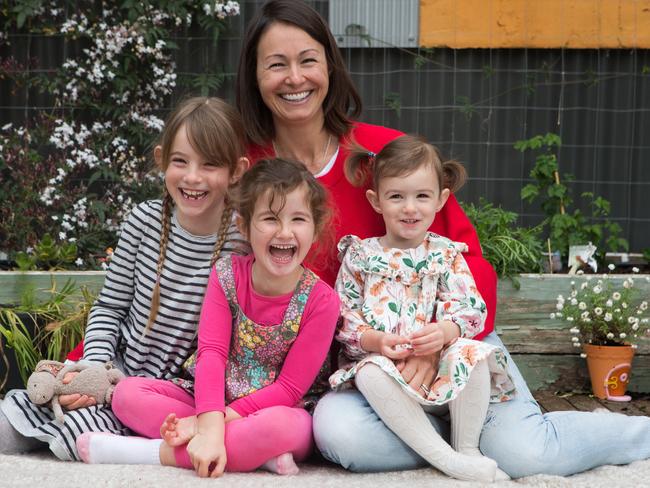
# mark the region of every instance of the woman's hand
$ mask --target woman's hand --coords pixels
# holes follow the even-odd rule
[[[437,368],[439,360],[439,354],[435,353],[427,356],[411,356],[403,360],[398,361],[395,363],[403,378],[409,385],[423,397],[427,397],[432,383],[437,373]]]
[[[187,451],[198,476],[214,478],[221,476],[224,472],[227,460],[225,445],[223,441],[223,435],[220,440],[217,431],[213,432],[199,433],[193,437],[187,446]]]
[[[61,395],[59,398],[59,402],[62,408],[68,410],[73,410],[92,406],[97,404],[96,399],[88,395],[74,394],[67,395]],[[77,371],[65,373],[62,383],[68,385],[78,373]]]

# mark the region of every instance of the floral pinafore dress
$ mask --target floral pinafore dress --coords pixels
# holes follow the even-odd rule
[[[319,279],[312,271],[305,269],[296,287],[280,324],[270,326],[257,324],[247,317],[239,305],[237,298],[231,257],[227,257],[216,262],[217,275],[225,295],[229,303],[233,321],[233,328],[225,378],[225,400],[227,405],[238,399],[274,383],[278,377],[287,355],[298,334],[303,312],[311,291]],[[326,360],[309,392],[297,406],[308,408],[314,407],[318,395],[328,389],[329,360]],[[194,379],[196,360],[194,354],[185,362],[185,371]],[[191,379],[176,383],[185,388],[193,385]]]

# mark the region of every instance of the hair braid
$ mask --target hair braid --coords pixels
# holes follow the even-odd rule
[[[171,219],[173,200],[165,187],[163,191],[162,224],[160,243],[160,249],[157,268],[156,280],[154,286],[150,311],[147,324],[144,333],[145,334],[151,329],[157,315],[160,303],[160,284],[163,267],[165,259],[171,224]]]
[[[224,245],[227,237],[228,229],[232,220],[233,208],[228,198],[226,198],[225,202],[225,206],[223,210],[220,225],[218,232],[218,237],[214,249],[210,264],[210,268],[215,264]]]

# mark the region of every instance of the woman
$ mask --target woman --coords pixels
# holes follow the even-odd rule
[[[333,38],[323,19],[310,7],[300,0],[271,0],[261,7],[248,26],[240,61],[237,84],[237,104],[243,116],[249,143],[249,157],[254,161],[268,155],[302,160],[330,191],[339,214],[335,238],[351,233],[363,238],[382,233],[383,222],[367,203],[364,188],[352,188],[343,175],[343,163],[347,156],[346,143],[351,137],[371,152],[377,153],[389,141],[401,134],[396,130],[355,122],[361,111],[361,103]],[[623,464],[650,457],[650,418],[604,413],[556,412],[543,415],[511,358],[511,371],[518,393],[514,400],[490,406],[481,437],[481,451],[498,462],[500,468],[514,478],[539,473],[569,475],[604,464]],[[328,459],[354,471],[399,470],[427,466],[426,462],[395,436],[379,419],[358,390],[329,392],[320,402],[314,414],[314,435],[322,454]],[[432,226],[432,231],[468,245],[467,261],[488,307],[489,313],[483,340],[503,348],[502,342],[493,331],[496,306],[496,277],[491,267],[482,257],[477,235],[452,194]],[[412,358],[405,363],[402,374],[416,390],[422,385],[429,386],[434,375],[428,359]],[[328,283],[333,284],[338,267],[333,246],[330,259],[316,264],[312,267]],[[448,433],[448,425],[431,415],[430,420],[442,434]]]

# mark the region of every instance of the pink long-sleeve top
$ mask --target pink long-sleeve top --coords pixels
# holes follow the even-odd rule
[[[307,392],[317,375],[328,353],[340,311],[340,303],[337,293],[320,279],[314,286],[305,306],[297,336],[288,353],[279,375],[275,382],[233,402],[228,406],[242,416],[246,416],[258,410],[278,405],[294,406]],[[225,293],[213,268],[210,276],[199,323],[195,386],[195,406],[197,415],[209,411],[225,411],[225,374],[233,326],[233,319]],[[257,324],[269,326],[281,323],[293,293],[270,297],[256,293],[252,284],[252,267],[254,256],[232,256],[236,293],[238,302],[245,315]]]

